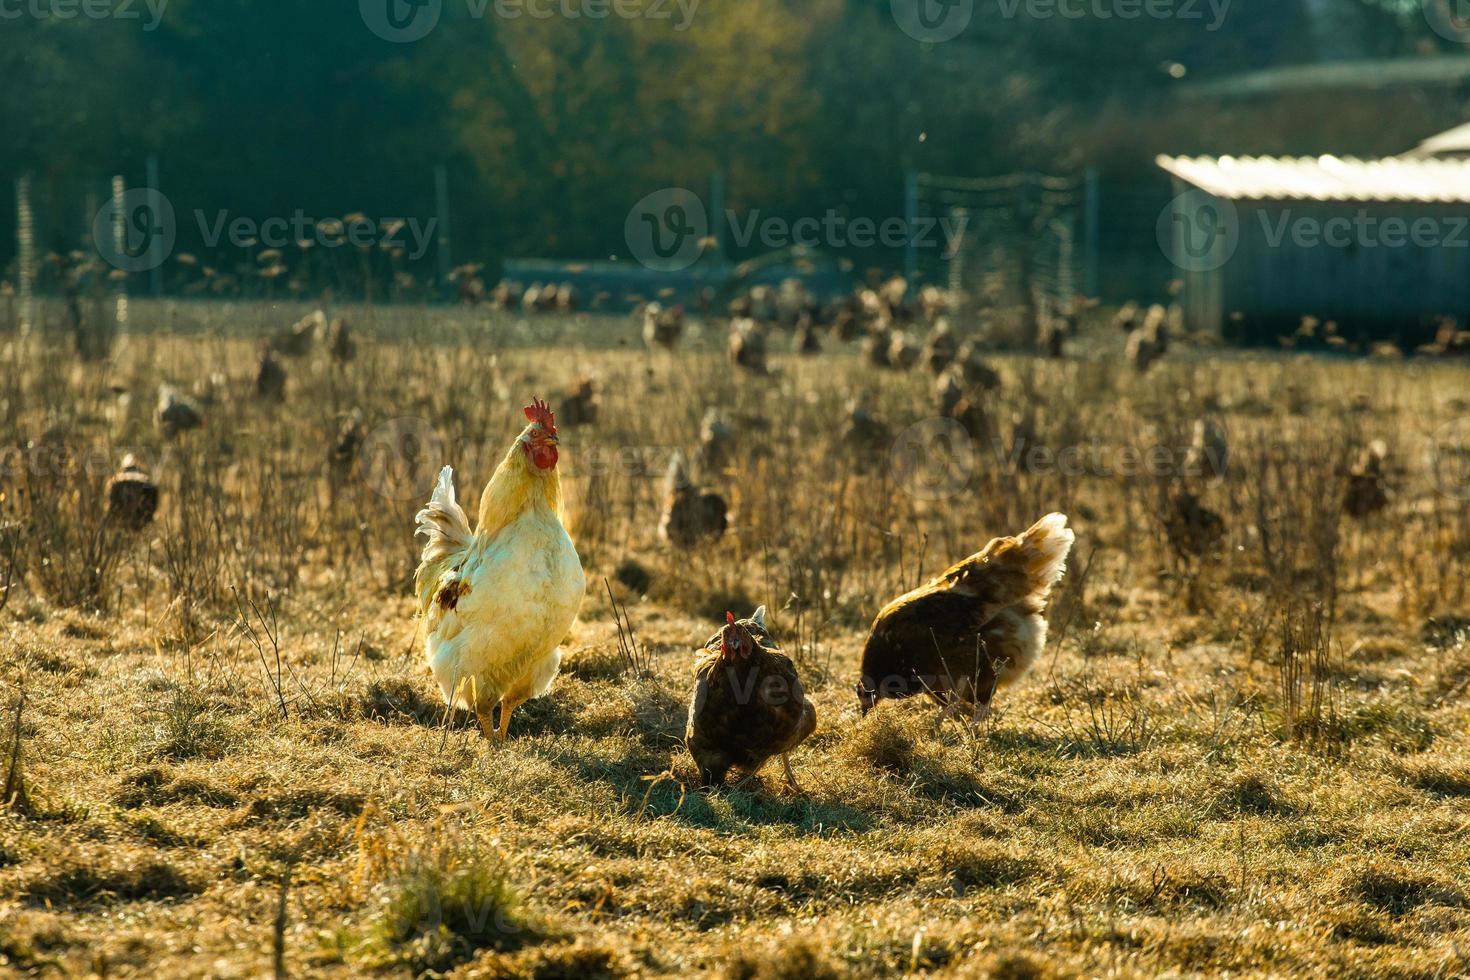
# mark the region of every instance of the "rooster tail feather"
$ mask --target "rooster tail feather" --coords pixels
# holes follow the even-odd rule
[[[430,501],[416,516],[416,536],[423,535],[426,539],[421,555],[421,562],[415,574],[415,589],[418,596],[420,615],[427,610],[442,574],[472,543],[474,535],[469,526],[466,514],[456,499],[452,467],[447,465],[440,470]]]

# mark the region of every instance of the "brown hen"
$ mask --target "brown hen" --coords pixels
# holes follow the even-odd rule
[[[956,564],[930,582],[890,602],[877,615],[864,648],[858,695],[864,715],[882,699],[902,699],[926,693],[951,715],[966,708],[974,725],[986,719],[995,689],[1015,682],[1026,672],[1044,647],[1048,625],[1042,615],[1051,589],[1062,575],[1075,537],[1063,514],[1047,515],[1020,536],[995,538],[980,552]]]
[[[750,618],[738,622],[727,612],[726,623],[705,645],[706,652],[695,669],[696,683],[689,710],[685,743],[697,767],[701,785],[720,785],[733,767],[752,777],[773,757],[780,754],[787,779],[793,790],[798,789],[787,754],[811,735],[817,725],[814,705],[806,698],[793,662],[780,652],[765,625],[766,608],[761,605]]]

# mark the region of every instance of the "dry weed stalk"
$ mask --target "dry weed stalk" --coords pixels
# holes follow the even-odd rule
[[[617,631],[618,652],[619,662],[623,670],[636,678],[642,678],[648,674],[651,662],[649,652],[639,642],[625,606],[616,599],[608,581],[604,578],[604,585],[608,595]]]
[[[1278,676],[1282,716],[1281,736],[1285,741],[1302,740],[1322,744],[1331,736],[1338,724],[1338,700],[1331,657],[1332,624],[1324,604],[1315,602],[1295,602],[1288,605],[1280,619],[1281,650]]]
[[[14,716],[10,749],[4,784],[0,791],[0,807],[23,816],[33,816],[35,811],[27,789],[22,766],[22,743],[23,731],[22,727],[23,711],[26,699],[23,688],[18,695]]]

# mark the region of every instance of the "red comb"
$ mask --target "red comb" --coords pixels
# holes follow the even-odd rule
[[[735,620],[732,612],[727,611],[726,618],[727,624],[734,624]]]
[[[540,423],[546,431],[552,435],[556,434],[554,415],[544,401],[539,398],[533,397],[532,404],[524,408],[524,414],[531,423]]]

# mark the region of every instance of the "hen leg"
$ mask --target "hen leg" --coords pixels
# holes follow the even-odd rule
[[[952,690],[944,691],[943,709],[938,718],[936,729],[941,729],[947,720],[961,718],[963,709],[970,701],[970,687],[968,679],[962,677]]]
[[[800,794],[802,791],[796,780],[790,763],[788,754],[783,753],[781,757],[786,778],[790,787],[794,793]]]
[[[755,779],[757,774],[756,770],[747,770],[730,788],[737,790],[744,788],[751,780]]]

